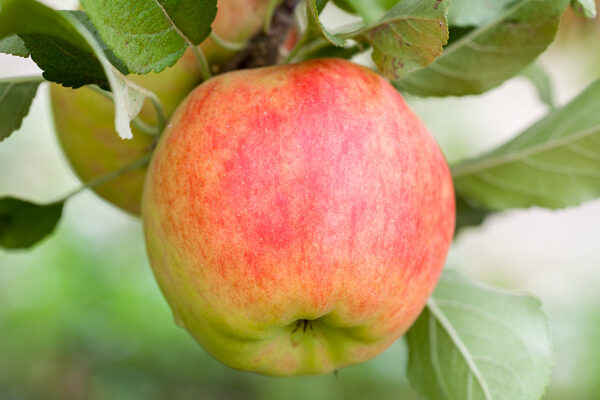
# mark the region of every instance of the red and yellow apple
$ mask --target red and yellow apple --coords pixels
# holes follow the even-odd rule
[[[133,128],[134,137],[130,140],[121,140],[114,129],[114,114],[112,101],[87,88],[74,90],[57,85],[51,85],[51,100],[58,139],[66,157],[76,174],[85,182],[121,168],[135,161],[152,150],[154,137]],[[130,76],[135,82],[157,94],[163,104],[166,114],[170,115],[189,92],[201,82],[200,70],[192,54],[188,51],[176,65],[158,74],[152,73],[141,76]],[[225,40],[232,41],[244,40],[261,27],[269,0],[219,0],[217,16],[212,26],[214,31]],[[123,175],[94,189],[103,198],[134,215],[140,215],[141,195],[146,169],[141,168]],[[231,56],[231,52],[220,47],[209,38],[200,46],[210,63],[218,63]],[[153,107],[146,103],[141,113],[141,119],[150,124],[155,123],[155,115]]]
[[[419,315],[439,278],[452,237],[455,218],[453,186],[447,163],[433,138],[390,83],[368,69],[343,60],[324,59],[289,65],[231,72],[204,82],[181,104],[159,142],[148,171],[143,198],[143,221],[147,250],[155,275],[179,325],[184,326],[212,356],[233,368],[277,376],[324,373],[370,359],[387,348],[405,332]]]

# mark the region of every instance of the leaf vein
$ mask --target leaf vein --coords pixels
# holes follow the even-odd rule
[[[474,376],[482,390],[486,399],[493,400],[490,391],[485,382],[482,375],[473,359],[471,357],[465,345],[462,341],[459,334],[453,327],[437,304],[438,300],[431,297],[427,303],[432,315],[438,320],[443,327],[458,350],[459,353],[468,365],[469,369]]]

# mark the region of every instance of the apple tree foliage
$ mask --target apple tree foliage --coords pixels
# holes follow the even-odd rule
[[[373,64],[400,92],[425,97],[476,95],[487,91],[518,75],[526,76],[537,86],[541,99],[550,106],[547,115],[507,143],[487,153],[451,166],[456,190],[457,208],[457,230],[480,224],[489,214],[513,208],[544,207],[553,209],[576,206],[600,195],[600,78],[567,104],[555,109],[549,79],[534,61],[554,39],[562,15],[569,4],[581,17],[594,18],[596,13],[594,0],[333,0],[306,0],[297,7],[297,13],[307,17],[297,44],[282,62],[294,62],[322,56],[350,57],[370,51]],[[189,47],[193,50],[205,78],[210,76],[210,66],[196,46],[210,35],[217,8],[217,0],[81,0],[85,11],[56,11],[35,0],[0,0],[0,52],[19,57],[29,57],[44,71],[41,77],[0,78],[0,142],[19,129],[40,84],[48,80],[72,88],[92,85],[115,102],[115,130],[123,138],[131,138],[131,129],[146,98],[156,106],[156,132],[161,132],[166,123],[158,96],[128,79],[129,73],[159,72],[174,64]],[[539,303],[534,297],[501,292],[472,281],[456,271],[446,270],[424,311],[405,337],[409,347],[408,376],[415,389],[428,399],[502,399],[527,400],[540,398],[550,379],[553,355],[548,323]],[[86,183],[70,195],[47,204],[8,197],[0,198],[0,247],[11,249],[29,248],[53,232],[60,219],[65,202],[72,195],[147,163],[149,156],[114,173]],[[359,22],[334,30],[324,25],[319,16],[325,7],[337,6],[359,17]],[[280,3],[272,0],[271,11]]]

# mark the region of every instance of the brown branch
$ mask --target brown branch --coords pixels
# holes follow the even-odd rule
[[[275,9],[272,18],[269,31],[265,33],[262,29],[249,39],[247,46],[223,65],[219,72],[225,72],[240,69],[255,68],[273,65],[278,62],[280,55],[280,50],[288,36],[293,23],[293,12],[299,0],[283,0],[281,4]]]

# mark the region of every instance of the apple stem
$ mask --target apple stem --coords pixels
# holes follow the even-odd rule
[[[154,92],[148,91],[150,95],[148,97],[152,103],[155,109],[157,118],[157,126],[152,133],[156,136],[161,135],[165,128],[167,124],[167,119],[165,115],[163,106],[160,99]],[[142,120],[137,118],[140,118],[136,116],[135,120],[141,121]]]
[[[222,38],[214,31],[211,31],[210,37],[216,44],[226,50],[235,52],[243,50],[246,46],[246,41],[238,42],[228,41]]]
[[[133,124],[135,128],[149,135],[155,136],[159,134],[158,130],[159,129],[147,123],[140,118],[138,117],[137,117],[132,120],[132,124]]]
[[[330,42],[323,38],[318,38],[316,39],[303,41],[303,38],[299,41],[297,46],[292,49],[292,50],[283,61],[283,64],[303,61],[311,58],[315,58],[319,51],[333,45]],[[337,48],[339,57],[350,59],[360,53],[365,51],[365,48],[359,43],[343,48]]]
[[[123,167],[118,170],[111,172],[86,182],[82,185],[74,190],[56,202],[63,202],[85,190],[90,189],[110,181],[124,174],[132,171],[142,167],[148,164],[152,156],[153,152],[151,151],[135,161]]]
[[[133,124],[135,128],[149,135],[157,135],[157,128],[154,127],[144,121],[138,117],[137,117],[132,120],[132,124]]]
[[[197,60],[203,80],[205,81],[211,78],[212,76],[209,65],[206,58],[204,54],[200,48],[190,43],[189,46],[191,49]]]
[[[156,2],[162,12],[174,31],[185,41],[190,49],[191,49],[197,60],[201,71],[202,76],[205,81],[212,77],[208,63],[203,53],[192,41],[184,32],[180,30],[176,23],[172,20],[170,15],[162,5]]]
[[[297,56],[298,53],[300,49],[308,43],[308,37],[306,33],[299,39],[299,40],[287,55],[284,59],[283,62],[284,64],[288,63]]]
[[[19,76],[17,77],[6,77],[0,78],[0,83],[42,83],[47,81],[41,76]]]

